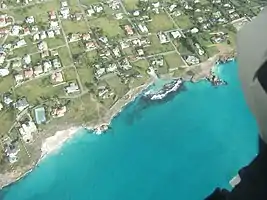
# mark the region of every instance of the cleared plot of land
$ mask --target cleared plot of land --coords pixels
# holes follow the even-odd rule
[[[14,87],[14,79],[12,75],[7,75],[9,76],[1,77],[0,80],[0,93],[2,93],[6,92],[10,90],[13,85]]]
[[[4,12],[6,13],[13,16],[15,19],[20,21],[24,20],[26,16],[36,16],[36,17],[40,15],[46,14],[49,12],[47,11],[57,10],[60,8],[60,4],[58,0],[55,0],[47,2],[40,4],[38,4],[26,7],[21,7],[23,8],[18,7],[18,9],[11,9]]]
[[[153,15],[152,18],[152,22],[149,23],[149,28],[150,32],[155,33],[162,31],[166,31],[171,29],[175,29],[175,27],[171,20],[170,19],[165,13],[160,13],[162,14]]]
[[[89,31],[85,21],[75,21],[65,20],[63,21],[62,19],[62,22],[63,28],[66,34],[73,33],[78,33],[76,32],[85,33]]]
[[[115,90],[115,94],[116,93],[118,97],[122,97],[123,96],[128,92],[129,88],[125,84],[121,82],[121,79],[117,76],[116,75],[105,79],[105,81],[109,84],[111,88]]]
[[[70,81],[74,81],[78,78],[77,77],[76,71],[74,67],[70,67],[68,68],[63,70],[64,76],[64,80],[68,82]]]
[[[128,11],[130,11],[138,9],[138,5],[137,7],[139,0],[124,0],[123,3],[125,7]]]
[[[80,0],[80,2],[82,5],[89,6],[93,4],[97,4],[101,1],[97,0]]]
[[[30,54],[38,52],[37,46],[35,45],[26,45],[28,46],[24,46],[20,48],[18,48],[13,50],[13,54],[10,55],[10,57],[21,57],[27,54]]]
[[[73,55],[79,55],[85,52],[85,50],[81,43],[79,42],[73,42],[69,44],[69,46]]]
[[[218,48],[216,46],[212,46],[207,48],[206,47],[208,57],[212,57],[214,55],[218,54],[219,52]]]
[[[1,123],[0,136],[1,136],[5,135],[9,130],[13,124],[13,122],[14,122],[16,118],[15,111],[14,109],[7,109],[9,110],[4,110],[0,112],[0,125]]]
[[[90,28],[91,27],[93,28],[97,27],[101,28],[103,30],[103,34],[109,37],[122,36],[124,36],[124,32],[120,27],[120,25],[118,21],[111,18],[103,17],[95,19],[89,21]]]
[[[37,65],[36,64],[41,62],[41,54],[39,53],[34,53],[36,54],[32,54],[31,57],[31,61],[33,65]]]
[[[84,87],[87,84],[85,83],[89,83],[92,82],[93,78],[93,72],[92,67],[91,69],[88,65],[88,67],[82,67],[77,69],[78,71],[79,76],[81,81]]]
[[[185,65],[180,56],[181,55],[179,55],[176,53],[171,53],[173,54],[169,54],[164,56],[164,60],[165,60],[167,64],[169,69],[174,69],[179,67]]]
[[[189,16],[185,15],[182,15],[178,17],[173,17],[176,23],[179,27],[179,28],[183,29],[187,29],[192,27],[193,25],[191,21],[190,20]]]
[[[49,38],[45,40],[47,42],[48,48],[55,48],[59,46],[65,45],[66,44],[64,39],[63,35],[59,35],[61,36],[58,36],[54,38]]]
[[[48,76],[34,80],[28,82],[15,89],[15,92],[16,96],[21,96],[19,97],[26,96],[28,100],[31,105],[36,105],[43,101],[42,100],[41,97],[52,97],[56,95],[59,96],[64,94],[63,86],[59,86],[53,87],[50,81],[50,76]]]
[[[135,62],[132,63],[132,64],[134,68],[135,69],[140,72],[140,73],[145,74],[149,66],[149,65],[148,61],[143,59],[144,60],[139,60]]]
[[[63,65],[64,66],[68,66],[72,64],[72,60],[71,59],[67,48],[66,47],[62,47],[56,50],[57,51],[61,61]]]
[[[148,53],[146,54],[152,55],[164,52],[173,51],[175,50],[170,42],[169,43],[161,44],[158,37],[154,35],[150,36],[149,37],[150,42],[151,40],[151,45],[145,48],[145,51]]]

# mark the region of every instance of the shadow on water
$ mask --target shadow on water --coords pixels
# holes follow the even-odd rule
[[[131,125],[138,119],[139,121],[142,117],[142,111],[143,111],[151,107],[156,106],[170,102],[175,98],[177,94],[187,91],[187,89],[185,85],[183,85],[179,88],[180,89],[176,91],[168,94],[165,98],[157,100],[152,100],[142,95],[142,96],[137,99],[135,105],[132,105],[132,107],[125,118],[126,123],[127,125]]]

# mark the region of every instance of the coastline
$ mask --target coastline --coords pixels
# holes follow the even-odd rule
[[[129,103],[133,101],[139,96],[141,92],[148,88],[154,81],[151,77],[146,83],[137,87],[132,89],[128,92],[120,99],[113,104],[110,109],[110,112],[106,114],[103,118],[101,122],[96,124],[90,124],[90,122],[86,125],[73,125],[65,129],[56,130],[52,136],[48,137],[43,140],[40,148],[41,154],[38,160],[22,169],[18,171],[14,171],[3,174],[0,174],[0,190],[19,180],[24,177],[29,173],[44,159],[49,155],[59,150],[65,142],[74,137],[76,133],[80,130],[85,128],[89,131],[93,131],[96,128],[105,125],[110,126],[113,118],[120,114],[119,113],[123,111],[124,107],[128,105]],[[219,65],[218,62],[220,58],[219,53],[206,61],[197,65],[201,66],[200,67],[201,71],[193,76],[189,76],[186,74],[180,77],[184,77],[186,81],[192,81],[194,84],[202,80],[211,73],[213,69]],[[196,66],[191,66],[187,69],[190,70]],[[172,74],[169,78],[175,78]]]

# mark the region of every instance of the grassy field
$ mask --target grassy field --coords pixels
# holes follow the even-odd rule
[[[164,56],[164,60],[165,60],[169,68],[172,69],[185,65],[180,56],[181,55],[179,55],[176,53],[171,53],[173,54],[169,54]]]
[[[14,110],[10,109],[8,110],[6,110],[0,111],[0,122],[1,126],[0,133],[0,137],[4,135],[8,132],[12,125],[15,120],[16,119]]]
[[[66,47],[62,47],[56,50],[57,51],[61,61],[63,65],[64,66],[68,66],[72,64],[72,60],[71,59],[68,51]]]
[[[125,36],[124,33],[124,32],[120,27],[120,25],[118,21],[114,19],[106,17],[100,17],[100,18],[89,20],[89,24],[91,28],[97,27],[101,28],[103,30],[103,34],[109,37],[114,37],[118,35],[122,37]]]
[[[88,28],[88,27],[85,21],[75,21],[66,20],[62,21],[63,28],[66,34],[72,33],[76,33],[78,32],[83,33],[87,33],[89,31]]]
[[[37,16],[48,14],[48,11],[57,10],[60,8],[60,1],[58,0],[54,0],[42,4],[38,4],[26,7],[20,8],[22,7],[18,7],[18,9],[14,9],[6,10],[5,13],[6,13],[13,16],[15,19],[20,21],[24,20],[26,16],[30,16],[39,17]],[[48,18],[48,15],[47,16]]]
[[[128,11],[132,11],[138,9],[137,5],[139,1],[140,0],[124,0],[123,2],[125,7],[127,10]]]
[[[127,90],[127,85],[126,85],[123,83],[121,83],[121,79],[115,75],[105,79],[108,84],[109,84],[111,88],[115,90],[115,94],[116,93],[118,97],[122,97],[123,96],[127,93],[128,89]]]
[[[12,75],[7,75],[9,76],[1,77],[0,78],[0,93],[2,93],[6,92],[10,90],[10,88],[14,86],[14,79]]]
[[[28,100],[31,105],[35,105],[39,104],[41,100],[40,98],[41,96],[50,97],[54,97],[52,96],[57,95],[59,96],[63,94],[64,94],[63,86],[59,86],[53,87],[51,83],[50,82],[50,76],[47,76],[45,77],[30,81],[15,89],[15,92],[16,96],[20,96],[21,97],[26,96]]]
[[[73,42],[69,44],[69,46],[73,55],[78,54],[83,54],[81,53],[85,52],[85,49],[80,46],[82,44],[78,42]]]
[[[179,28],[183,29],[187,29],[192,27],[193,26],[192,22],[191,22],[189,17],[186,15],[182,15],[178,17],[174,17],[176,18],[173,17],[177,25],[179,26]]]
[[[64,39],[63,35],[61,35],[54,38],[47,38],[45,41],[47,42],[48,48],[55,48],[59,46],[65,45],[66,43]]]
[[[155,15],[152,16],[152,22],[149,23],[149,29],[151,33],[156,33],[160,31],[166,31],[171,29],[175,29],[175,26],[171,20],[166,14],[162,13],[161,14]]]
[[[37,45],[31,44],[33,45],[29,45],[19,48],[13,50],[13,53],[12,57],[22,57],[27,54],[30,54],[38,52],[38,50]]]
[[[145,48],[145,52],[149,55],[153,55],[159,53],[170,51],[171,51],[175,50],[172,45],[171,43],[161,44],[157,36],[153,35],[151,36],[149,36],[149,40],[151,41],[151,45]]]
[[[135,62],[132,63],[132,64],[134,68],[135,69],[139,71],[140,73],[145,74],[149,66],[149,65],[148,61],[143,59],[144,60],[139,60]]]
[[[71,81],[75,81],[77,78],[77,76],[76,71],[74,67],[70,67],[68,68],[63,70],[64,78],[65,81],[67,82]]]

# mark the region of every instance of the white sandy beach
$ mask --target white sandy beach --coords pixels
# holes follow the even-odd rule
[[[78,131],[79,130],[83,128],[84,127],[72,127],[66,130],[58,131],[53,136],[46,138],[42,144],[41,151],[41,158],[40,160],[44,158],[45,156],[54,152],[60,148],[64,143],[75,135]]]

